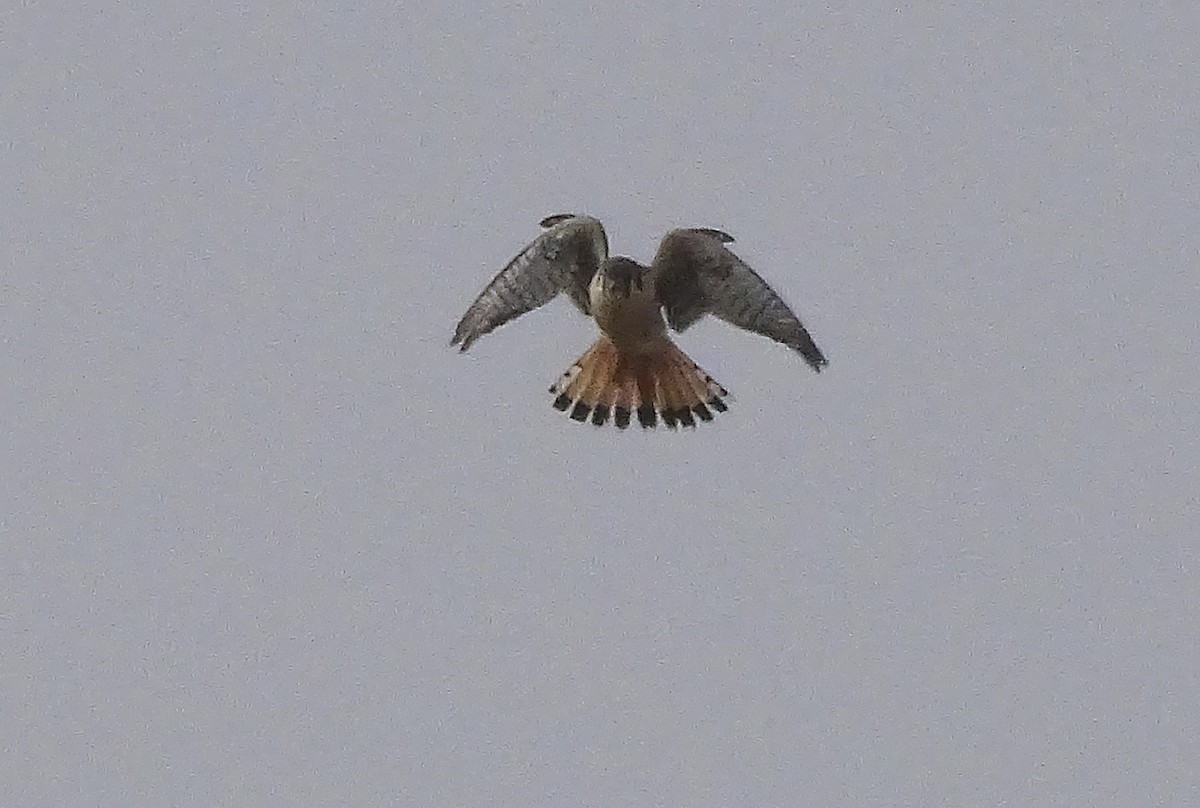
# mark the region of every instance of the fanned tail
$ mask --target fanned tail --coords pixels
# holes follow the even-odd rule
[[[697,421],[712,421],[715,412],[723,412],[728,408],[723,399],[729,394],[666,337],[652,351],[633,354],[623,353],[608,337],[602,336],[549,389],[555,396],[554,407],[580,422],[590,421],[599,426],[611,420],[621,429],[628,427],[634,416],[643,427],[654,427],[659,419],[672,430],[680,425],[694,427]]]

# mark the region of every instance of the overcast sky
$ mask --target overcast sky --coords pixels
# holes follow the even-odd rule
[[[661,806],[1200,805],[1200,361],[1200,13],[1190,3],[1020,2],[714,6],[456,2],[363,4],[13,3],[0,13],[0,426],[0,804],[16,806]],[[563,299],[496,331],[463,356],[448,346],[455,322],[492,275],[536,233],[539,218],[568,210],[602,218],[614,252],[647,261],[669,227],[714,226],[797,309],[831,362],[819,376],[785,347],[707,320],[678,343],[734,395],[729,412],[691,432],[594,429],[553,411],[546,388],[593,340],[596,328]]]

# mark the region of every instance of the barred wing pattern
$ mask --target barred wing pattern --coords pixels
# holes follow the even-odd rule
[[[541,223],[547,230],[527,246],[500,271],[469,308],[457,326],[451,345],[460,344],[464,352],[479,338],[505,323],[550,301],[560,292],[565,291],[577,307],[585,314],[589,313],[588,285],[608,253],[607,237],[601,223],[592,217],[560,214],[545,218]]]
[[[664,307],[668,323],[677,331],[683,331],[706,313],[710,313],[736,326],[766,336],[799,352],[813,369],[819,371],[828,362],[798,318],[764,280],[724,245],[733,242],[732,237],[722,231],[696,228],[670,231],[663,239],[653,262],[658,296]]]

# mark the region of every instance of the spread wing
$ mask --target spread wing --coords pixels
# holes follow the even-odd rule
[[[768,337],[799,352],[813,369],[818,371],[828,362],[798,318],[765,281],[726,247],[734,239],[724,232],[707,229],[677,229],[667,234],[662,241],[653,263],[658,297],[665,310],[668,323],[677,331],[683,331],[708,312],[734,325]]]
[[[600,222],[592,217],[561,214],[545,218],[541,223],[547,230],[527,246],[502,269],[472,304],[458,324],[451,345],[461,344],[461,350],[466,351],[474,341],[512,319],[550,301],[563,290],[584,314],[589,313],[588,285],[607,255],[608,249],[606,234]]]

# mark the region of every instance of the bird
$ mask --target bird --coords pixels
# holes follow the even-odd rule
[[[550,387],[554,407],[576,421],[627,428],[635,417],[641,426],[693,427],[727,410],[728,391],[690,359],[668,336],[668,328],[681,333],[707,314],[771,339],[796,351],[815,372],[829,363],[797,316],[765,281],[726,246],[735,240],[726,232],[709,228],[675,228],[663,236],[651,265],[645,266],[626,256],[609,256],[608,238],[601,221],[591,216],[565,213],[548,216],[539,223],[544,231],[506,264],[469,307],[457,325],[451,343],[465,352],[482,336],[563,293],[599,326],[600,336]]]

